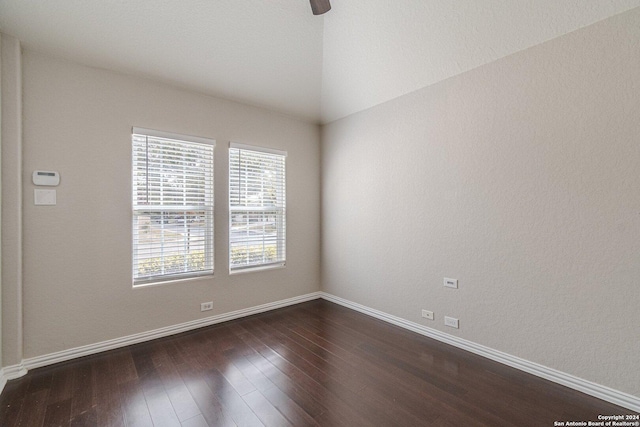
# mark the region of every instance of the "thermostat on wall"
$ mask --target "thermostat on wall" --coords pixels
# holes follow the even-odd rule
[[[41,186],[55,186],[59,185],[60,179],[59,173],[54,171],[34,171],[32,175],[33,184]]]

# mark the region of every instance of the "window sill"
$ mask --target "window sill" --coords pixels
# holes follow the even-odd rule
[[[239,269],[231,270],[229,271],[229,275],[236,275],[240,274],[258,272],[279,269],[284,269],[286,266],[285,262],[281,264],[275,264],[263,266],[259,266],[243,268]]]
[[[167,285],[186,282],[208,279],[214,278],[214,274],[206,274],[204,275],[194,276],[182,278],[177,278],[165,280],[151,281],[147,282],[133,283],[132,287],[134,290]]]

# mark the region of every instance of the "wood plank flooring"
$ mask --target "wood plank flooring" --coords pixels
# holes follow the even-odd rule
[[[185,427],[234,426],[553,426],[555,421],[596,421],[599,414],[630,414],[630,411],[388,324],[323,300],[310,302],[169,337],[30,371],[25,377],[8,382],[0,398],[0,426],[181,426]]]

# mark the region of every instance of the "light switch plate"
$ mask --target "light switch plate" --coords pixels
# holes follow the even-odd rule
[[[57,202],[56,197],[56,190],[46,189],[48,190],[38,189],[34,189],[34,205],[56,205]]]

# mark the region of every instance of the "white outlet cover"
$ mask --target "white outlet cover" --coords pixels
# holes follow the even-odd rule
[[[426,310],[422,310],[422,317],[430,320],[434,320],[434,313],[431,311]]]
[[[445,326],[448,326],[454,328],[459,328],[459,319],[446,316],[445,315],[444,322]]]
[[[458,287],[458,279],[444,278],[444,286],[447,287],[457,289]]]

